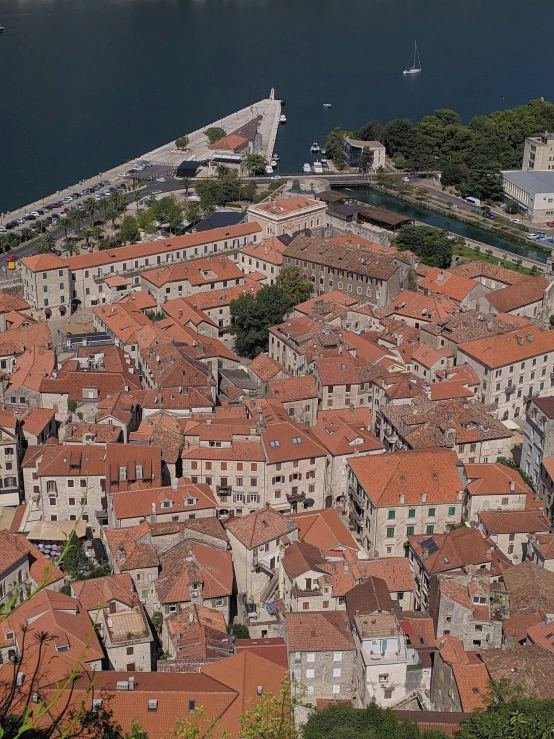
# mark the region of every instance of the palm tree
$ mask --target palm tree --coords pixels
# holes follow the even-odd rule
[[[92,224],[95,219],[94,217],[96,212],[99,208],[98,202],[94,198],[90,198],[84,205],[85,210],[86,208],[87,215],[90,219]]]
[[[139,192],[138,190],[134,192],[133,197],[133,201],[135,202],[136,206],[136,211],[138,215],[139,205],[138,207],[139,201],[140,201],[142,196],[140,190]]]
[[[188,198],[189,190],[192,184],[192,179],[189,177],[184,177],[182,180],[182,184],[185,191],[185,197]]]
[[[64,232],[66,246],[69,240],[68,234],[73,225],[73,221],[70,214],[67,215],[59,220],[58,225]]]
[[[109,206],[111,207],[111,211],[110,216],[112,221],[112,225],[115,230],[115,220],[119,212],[126,206],[128,202],[126,198],[120,193],[114,190],[110,195],[108,199]]]

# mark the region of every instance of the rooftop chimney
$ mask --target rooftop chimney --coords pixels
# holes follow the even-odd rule
[[[513,480],[509,482],[509,486],[510,492],[514,492],[515,490],[515,483]]]
[[[427,494],[425,493],[421,493],[421,503],[425,503],[427,499]]]
[[[405,501],[405,496],[404,494],[400,494],[399,499],[399,505],[404,505]]]

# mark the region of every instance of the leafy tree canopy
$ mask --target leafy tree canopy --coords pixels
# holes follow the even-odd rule
[[[249,639],[250,637],[248,627],[242,624],[231,624],[228,628],[228,632],[233,635],[237,639]]]
[[[237,353],[252,357],[268,349],[268,330],[271,326],[281,323],[292,305],[289,299],[281,288],[276,285],[263,287],[255,296],[250,293],[242,294],[238,299],[231,301],[230,308],[232,322],[231,333],[235,336]]]
[[[118,235],[119,239],[122,243],[126,242],[135,243],[140,240],[140,230],[136,218],[132,216],[124,216]]]
[[[220,127],[210,127],[204,131],[204,133],[208,139],[209,143],[213,144],[227,135],[226,131]]]
[[[83,570],[90,570],[90,561],[86,554],[83,542],[76,536],[75,532],[72,531],[69,542],[69,548],[63,560],[63,566],[66,571],[68,571],[72,578],[76,579],[81,574]]]
[[[181,149],[186,149],[189,143],[189,136],[185,135],[180,137],[175,141],[175,144],[176,148]]]
[[[407,225],[402,228],[392,242],[400,251],[409,250],[415,253],[423,264],[434,267],[450,268],[452,259],[452,244],[448,239],[446,233],[437,228],[430,226],[419,226]]]
[[[277,280],[277,285],[280,287],[292,306],[296,305],[305,301],[311,297],[313,290],[313,286],[311,282],[304,277],[297,267],[286,267],[280,274]]]
[[[259,154],[248,154],[245,158],[244,163],[249,172],[254,175],[259,174],[265,174],[265,168],[267,165],[267,159],[263,156]]]

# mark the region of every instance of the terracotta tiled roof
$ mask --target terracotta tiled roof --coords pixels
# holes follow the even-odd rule
[[[221,659],[233,653],[233,643],[227,632],[225,618],[222,612],[196,604],[191,604],[182,608],[179,612],[171,613],[166,617],[165,622],[168,631],[169,637],[173,643],[177,659],[199,659],[214,658]]]
[[[495,281],[507,284],[513,284],[527,280],[528,276],[514,270],[510,270],[504,267],[481,260],[473,260],[455,267],[450,270],[454,274],[467,278],[475,279],[481,276],[486,277]]]
[[[476,529],[464,526],[453,530],[446,534],[420,535],[409,536],[408,540],[411,547],[417,555],[426,571],[430,573],[444,572],[466,566],[491,563],[491,553],[495,546]],[[433,553],[429,553],[429,547],[421,546],[424,541],[433,541],[438,548]],[[515,568],[509,568],[511,572]]]
[[[242,282],[244,275],[237,265],[224,255],[217,256],[215,255],[185,262],[179,262],[166,266],[157,268],[143,273],[141,278],[156,286],[160,287],[172,282],[185,281],[196,287],[207,285],[211,283],[238,279]]]
[[[136,431],[130,433],[129,438],[130,443],[147,444],[160,447],[162,451],[162,458],[164,462],[174,464],[180,457],[181,451],[184,445],[185,439],[183,431],[178,419],[172,414],[161,411],[148,415],[141,423],[139,427]]]
[[[271,264],[280,266],[283,262],[283,253],[287,246],[275,236],[258,243],[252,243],[241,249],[239,253],[262,261]]]
[[[211,149],[217,150],[236,151],[245,147],[248,143],[248,139],[234,134],[230,134],[209,145]]]
[[[356,273],[383,280],[388,280],[398,271],[399,267],[393,255],[375,254],[371,249],[359,249],[355,246],[348,244],[339,244],[329,240],[311,236],[296,236],[285,252],[285,256],[292,259],[300,259],[342,270],[348,270]]]
[[[55,414],[55,413],[52,409],[42,408],[32,408],[20,415],[20,420],[24,431],[32,435],[37,436],[50,424]]]
[[[460,344],[459,351],[473,358],[490,369],[500,367],[554,351],[554,331],[546,330],[538,326],[533,325],[512,332]]]
[[[535,547],[541,555],[545,560],[554,559],[554,534],[541,534],[537,536],[532,538]]]
[[[551,652],[554,652],[554,627],[550,624],[538,623],[529,627],[527,631],[527,635],[532,644],[536,644],[546,649]]]
[[[5,391],[7,394],[12,389],[23,387],[37,391],[40,389],[43,378],[50,374],[56,365],[56,357],[54,351],[46,349],[33,345],[17,356],[17,363],[15,371],[9,376],[7,387]]]
[[[150,542],[150,526],[145,522],[136,526],[120,529],[104,530],[105,539],[111,551],[113,561],[117,564],[117,568],[121,571],[146,568],[159,568],[159,559],[155,549]]]
[[[241,517],[237,517],[227,520],[224,525],[227,530],[234,536],[248,549],[253,549],[278,538],[289,535],[298,528],[295,523],[267,505],[262,509]]]
[[[0,531],[0,560],[3,573],[8,570],[21,560],[26,560],[28,553],[27,549],[23,549],[17,546],[17,540],[15,536],[4,530]]]
[[[282,379],[269,380],[269,387],[271,395],[283,403],[292,402],[301,400],[316,399],[319,395],[316,381],[314,375],[307,375],[300,377],[294,377]]]
[[[21,261],[27,268],[33,272],[47,271],[67,267],[66,261],[61,259],[53,254],[41,254],[24,258]]]
[[[138,330],[150,323],[149,319],[139,312],[135,312],[131,313],[119,304],[108,306],[103,306],[92,308],[93,312],[106,327],[108,331],[125,345],[136,342],[136,335]]]
[[[200,309],[205,311],[230,305],[231,301],[238,299],[241,295],[245,294],[256,295],[262,288],[258,281],[250,280],[245,275],[244,284],[232,287],[227,287],[220,290],[211,290],[197,293],[184,299],[191,305],[194,310]]]
[[[436,364],[440,362],[445,366],[447,358],[453,358],[454,354],[449,350],[445,348],[435,349],[424,344],[420,344],[414,348],[412,354],[412,360],[427,368],[431,368]]]
[[[324,612],[294,612],[284,614],[286,634],[286,638],[289,654],[293,652],[340,651],[355,651],[355,645],[347,615],[344,611]]]
[[[518,471],[500,463],[489,463],[485,464],[475,463],[465,463],[464,466],[468,481],[467,486],[467,490],[473,495],[507,494],[512,493],[526,495],[531,492]]]
[[[529,533],[549,532],[550,524],[544,515],[537,511],[481,511],[479,514],[480,519],[484,525],[487,535],[496,534]]]
[[[385,613],[392,613],[393,609],[393,603],[389,593],[389,590],[385,581],[377,577],[371,576],[355,586],[346,593],[346,609],[352,624],[356,615],[360,614]]]
[[[213,460],[244,461],[265,462],[265,457],[260,441],[247,442],[233,441],[229,447],[211,447],[201,446],[196,444],[184,450],[181,455],[183,459],[200,460]]]
[[[340,551],[347,549],[357,552],[358,546],[334,508],[305,511],[291,515],[291,519],[299,528],[299,537],[305,542],[319,547],[323,552]]]
[[[295,306],[294,310],[305,315],[310,316],[315,313],[321,316],[323,312],[327,313],[339,307],[348,308],[352,308],[357,305],[358,301],[351,295],[340,290],[333,290],[323,295],[317,296]]]
[[[39,476],[82,476],[87,475],[104,477],[106,473],[106,450],[103,446],[85,445],[72,445],[48,447],[45,452],[39,467]]]
[[[276,361],[272,359],[266,354],[262,353],[257,356],[248,366],[250,371],[258,377],[261,382],[268,382],[278,375],[283,374],[290,377],[290,373],[281,365]]]
[[[452,635],[445,635],[435,641],[435,645],[438,650],[443,661],[450,665],[462,665],[479,664],[479,659],[476,652],[472,651],[466,651],[462,642],[459,638]]]
[[[464,665],[454,664],[452,668],[458,691],[460,698],[461,706],[464,712],[470,712],[474,710],[484,710],[488,704],[488,699],[490,695],[490,689],[489,685],[490,679],[486,666],[483,664],[476,664]]]
[[[396,316],[403,316],[426,323],[443,319],[452,314],[456,313],[459,309],[458,305],[446,296],[440,297],[427,296],[420,293],[415,293],[407,290],[403,290],[394,301],[387,306],[387,309]]]
[[[350,563],[350,569],[358,579],[363,579],[367,577],[375,577],[384,580],[390,593],[415,591],[415,584],[409,562],[406,557],[394,558],[390,558],[363,560],[357,560]]]
[[[476,310],[471,310],[459,313],[434,322],[425,326],[425,331],[445,339],[455,344],[459,344],[482,338],[487,338],[494,334],[506,333],[528,323],[527,319],[507,314],[494,315],[482,313]]]
[[[554,656],[551,651],[545,649],[541,646],[534,644],[505,649],[488,649],[483,651],[480,656],[493,680],[507,679],[511,684],[521,685],[524,695],[534,698],[545,700],[554,700],[554,684],[552,680],[552,675],[554,671]]]
[[[503,620],[502,625],[505,636],[509,637],[513,637],[516,642],[520,642],[526,638],[528,629],[537,624],[541,624],[542,616],[538,613],[530,613],[516,616],[509,618]]]
[[[23,297],[17,294],[8,293],[0,290],[0,313],[8,313],[14,311],[21,311],[30,310],[30,305]]]
[[[123,432],[122,428],[109,423],[69,423],[65,427],[64,443],[85,443],[87,437],[93,436],[95,443],[101,444],[112,443],[117,443],[122,440]]]
[[[317,546],[301,541],[296,541],[286,548],[284,553],[281,558],[281,562],[289,578],[293,580],[310,571],[312,571],[324,576],[327,574],[326,566],[326,561],[321,551]]]
[[[292,213],[323,205],[318,201],[301,196],[295,196],[295,197],[275,199],[269,199],[256,205],[250,206],[249,210],[262,212],[274,215],[283,215]]]
[[[529,561],[525,561],[508,569],[504,574],[504,583],[509,596],[511,617],[527,613],[554,613],[554,573]]]
[[[463,301],[467,296],[478,284],[475,280],[460,275],[450,271],[437,268],[432,268],[423,279],[419,283],[417,288],[421,291],[427,291],[447,296],[453,300],[459,302]]]
[[[72,587],[74,593],[84,608],[88,611],[108,608],[110,601],[117,601],[128,608],[134,607],[138,602],[138,596],[135,591],[131,577],[127,574],[115,574],[88,580],[74,582]]]
[[[208,509],[215,509],[217,505],[213,494],[209,486],[205,484],[192,484],[186,477],[178,480],[178,487],[175,492],[171,486],[117,493],[112,496],[113,509],[116,519],[121,520],[128,518],[135,518],[146,517],[155,511],[159,514],[176,514],[184,512],[195,512]],[[191,500],[195,500],[194,504],[186,504]]]
[[[496,309],[498,313],[505,313],[542,300],[546,290],[550,283],[544,275],[539,276],[525,280],[505,288],[487,294],[486,298],[491,305]]]
[[[216,326],[213,320],[205,313],[201,310],[194,310],[189,303],[182,298],[178,298],[163,303],[163,311],[170,316],[181,325],[187,325],[191,323],[195,326],[205,323],[211,326]]]
[[[432,382],[430,388],[430,398],[432,401],[453,400],[460,400],[466,398],[474,397],[474,392],[469,388],[465,382],[456,380],[450,381]]]
[[[244,651],[248,651],[258,656],[268,660],[288,670],[288,658],[286,644],[283,638],[279,637],[271,638],[247,639],[237,639],[235,642],[235,648],[237,655]]]
[[[156,583],[156,590],[161,604],[189,602],[191,598],[191,588],[194,583],[202,583],[202,598],[208,598],[227,597],[231,595],[233,584],[233,569],[231,553],[217,549],[195,542],[187,542],[165,555],[160,560],[161,572]]]
[[[425,492],[427,504],[438,503],[457,502],[461,484],[457,469],[457,453],[452,450],[432,448],[352,458],[348,462],[374,505],[379,506],[399,505],[400,496],[403,496],[405,505],[421,504],[421,495]]]
[[[403,611],[402,615],[401,626],[406,623],[408,627],[407,632],[408,646],[417,648],[425,646],[428,647],[434,647],[435,641],[435,631],[433,619],[424,611]]]
[[[331,356],[321,357],[315,360],[315,368],[320,381],[323,387],[337,385],[356,384],[354,385],[369,383],[378,378],[382,377],[386,374],[385,370],[374,366],[368,360],[345,353],[341,356]],[[378,354],[377,359],[385,355],[385,350]]]
[[[262,440],[267,463],[272,464],[288,461],[323,457],[327,455],[327,450],[315,437],[308,434],[303,424],[285,423],[273,423],[260,433]]]

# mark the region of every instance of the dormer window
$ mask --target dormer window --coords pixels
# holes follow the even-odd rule
[[[190,497],[186,499],[185,504],[188,506],[192,506],[196,504],[196,499],[192,497]]]
[[[301,444],[301,437],[293,437],[292,440],[293,444],[297,445],[300,444]]]
[[[143,469],[142,465],[137,465],[136,468],[136,479],[138,480],[142,480],[143,478]]]
[[[162,503],[162,508],[163,508],[167,509],[172,507],[172,501],[168,500],[164,500]]]
[[[127,479],[127,468],[122,466],[119,470],[119,480],[122,481],[126,481]]]
[[[280,447],[280,442],[277,440],[271,440],[270,443],[270,447],[271,447],[275,448]]]

